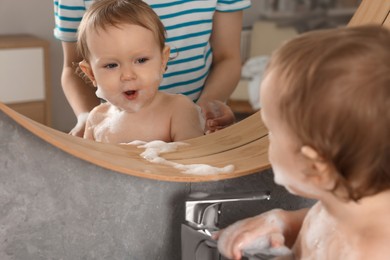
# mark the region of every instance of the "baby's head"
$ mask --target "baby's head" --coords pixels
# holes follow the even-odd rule
[[[99,0],[93,3],[84,16],[80,25],[78,35],[78,50],[83,59],[78,65],[84,74],[80,73],[81,77],[88,78],[97,89],[96,95],[122,110],[130,112],[135,112],[152,104],[158,94],[158,90],[169,59],[170,48],[165,45],[165,30],[162,23],[156,13],[143,0]]]
[[[157,15],[148,4],[141,0],[97,0],[86,12],[78,29],[78,50],[84,60],[89,61],[90,54],[90,50],[87,43],[88,31],[91,30],[104,30],[110,26],[118,27],[123,24],[129,24],[141,26],[153,32],[155,38],[162,52],[163,48],[164,50],[166,36],[164,27],[161,21]]]
[[[344,28],[310,32],[297,37],[286,43],[273,54],[267,69],[266,78],[271,76],[273,81],[267,83],[269,92],[270,87],[275,88],[273,94],[276,98],[275,107],[278,117],[297,139],[296,152],[320,161],[333,169],[334,186],[328,188],[336,194],[343,194],[349,199],[357,200],[363,197],[375,194],[390,188],[390,36],[390,32],[378,26],[364,26],[366,27]]]

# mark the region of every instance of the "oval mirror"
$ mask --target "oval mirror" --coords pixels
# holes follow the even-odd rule
[[[183,164],[205,164],[217,167],[223,167],[227,165],[234,165],[233,173],[223,173],[204,175],[183,174],[180,170],[167,165],[151,163],[139,156],[145,150],[131,145],[111,145],[94,142],[70,136],[64,132],[58,131],[36,122],[18,113],[1,103],[0,108],[4,113],[31,132],[51,144],[79,158],[108,169],[123,173],[152,179],[185,182],[195,182],[233,178],[257,172],[270,167],[267,157],[267,132],[260,119],[259,113],[254,114],[232,126],[212,134],[184,141],[189,145],[180,147],[176,151],[162,155],[167,161]],[[388,12],[389,1],[363,1],[349,25],[356,25],[364,23],[382,23],[389,27],[389,21],[385,19]]]

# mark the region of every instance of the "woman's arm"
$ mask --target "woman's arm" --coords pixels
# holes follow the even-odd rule
[[[224,102],[228,99],[239,81],[241,74],[240,40],[242,28],[242,11],[230,12],[220,12],[216,11],[214,15],[213,22],[213,27],[210,42],[213,52],[213,60],[210,72],[205,83],[205,87],[202,92],[200,99],[217,100]]]
[[[218,126],[224,127],[234,123],[234,116],[230,109],[224,104],[228,99],[236,87],[241,75],[240,41],[242,26],[242,11],[230,12],[220,12],[216,11],[214,15],[213,20],[213,28],[210,41],[213,52],[213,59],[212,66],[201,95],[197,103],[201,107],[206,119],[216,119],[205,123],[211,127],[215,127],[215,130],[219,129]],[[213,100],[217,100],[217,108],[221,113],[216,115],[215,111],[211,111],[214,105],[209,105]]]
[[[80,76],[76,74],[74,64],[78,64],[82,59],[77,55],[76,47],[76,43],[72,42],[62,42],[63,53],[64,57],[63,69],[61,79],[62,86],[64,93],[78,120],[77,125],[69,132],[73,135],[82,137],[84,131],[86,118],[91,109],[99,104],[99,100],[95,94],[95,90],[93,86],[86,83]]]

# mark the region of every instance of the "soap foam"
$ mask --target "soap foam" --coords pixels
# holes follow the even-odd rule
[[[264,230],[251,231],[253,232],[250,236],[258,234],[259,235],[250,240],[247,239],[239,245],[242,254],[249,259],[260,259],[256,256],[261,255],[268,257],[263,259],[273,259],[277,256],[287,256],[292,255],[292,251],[287,247],[285,245],[285,239],[283,235],[277,232],[271,232],[272,226],[280,230],[286,230],[285,225],[281,219],[274,214],[266,214],[262,215]],[[228,255],[231,249],[231,242],[228,241],[232,238],[231,237],[244,232],[248,220],[240,220],[227,227],[219,238],[218,241],[218,250],[224,255]]]
[[[133,113],[140,111],[144,104],[144,102],[142,102],[143,97],[150,95],[148,96],[154,96],[154,94],[147,90],[138,90],[139,99],[132,101],[125,100],[123,96],[123,92],[118,91],[115,95],[114,93],[108,94],[101,87],[97,86],[97,90],[96,90],[95,94],[98,98],[102,99],[116,107],[117,107],[118,110],[123,111],[123,110],[128,112]]]
[[[271,245],[271,237],[273,237],[272,239],[275,240],[279,240],[284,242],[284,237],[280,234],[270,234],[262,236],[261,236],[253,240],[248,246],[244,247],[242,251],[243,251],[244,254],[249,255],[264,254],[270,256],[282,256],[291,255],[292,251],[284,245],[276,247],[272,247]]]
[[[206,164],[192,164],[186,165],[178,163],[173,162],[160,157],[160,154],[164,153],[173,152],[177,150],[179,146],[185,146],[189,144],[181,142],[172,142],[168,143],[159,140],[147,142],[137,140],[126,144],[138,146],[136,147],[140,148],[144,148],[146,150],[139,155],[150,162],[155,163],[167,165],[179,169],[183,173],[187,174],[202,175],[208,175],[222,173],[230,173],[234,171],[234,165],[228,165],[222,168],[216,167]]]
[[[106,100],[106,97],[103,92],[99,86],[97,86],[97,90],[96,90],[95,94],[98,98]]]

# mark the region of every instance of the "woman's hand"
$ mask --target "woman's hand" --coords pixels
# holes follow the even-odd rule
[[[197,104],[200,106],[203,115],[206,121],[205,126],[205,133],[211,133],[219,130],[231,125],[235,122],[235,117],[232,111],[229,106],[222,102],[218,100],[199,100]]]

